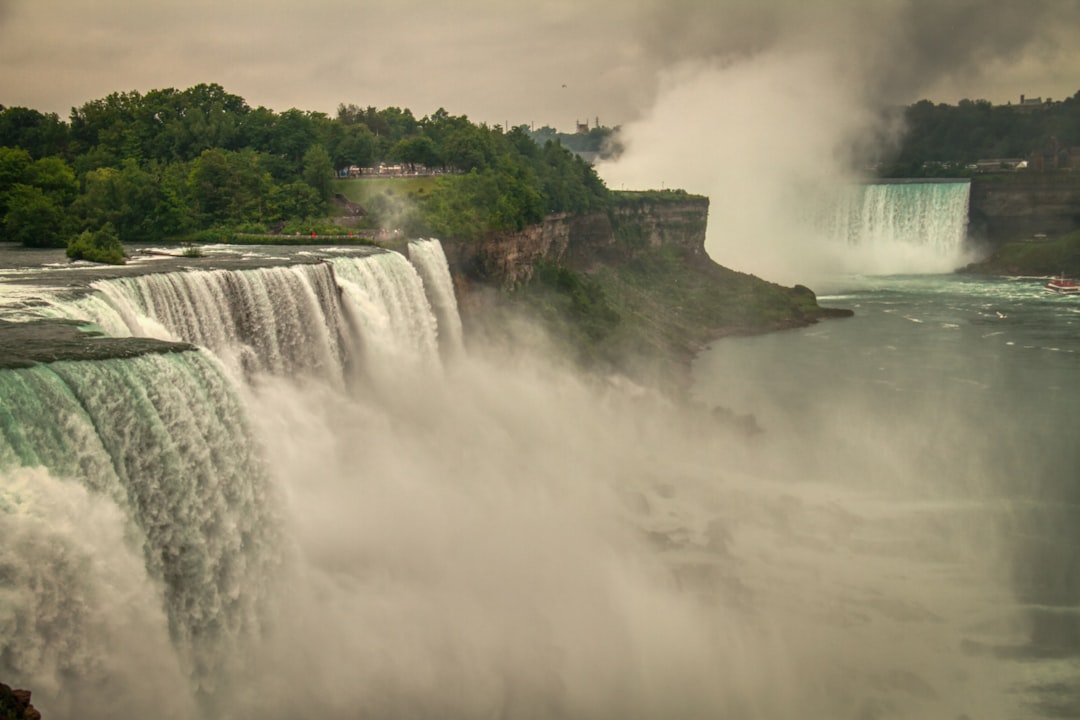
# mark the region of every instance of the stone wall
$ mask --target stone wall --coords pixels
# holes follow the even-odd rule
[[[972,180],[970,201],[968,234],[973,240],[995,246],[1011,241],[1029,239],[1038,235],[1057,237],[1080,229],[1080,173],[1017,173],[1006,175],[977,176]]]

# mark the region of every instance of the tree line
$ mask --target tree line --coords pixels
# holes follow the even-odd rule
[[[1068,99],[1057,101],[1048,100],[1030,105],[992,105],[989,101],[964,99],[953,105],[922,100],[902,109],[902,121],[905,132],[899,144],[879,159],[879,174],[888,177],[954,176],[971,174],[980,160],[1009,159],[1028,160],[1054,156],[1080,146],[1080,91]]]
[[[0,107],[0,220],[4,239],[30,246],[74,246],[91,249],[120,242],[198,239],[224,233],[284,231],[307,226],[330,211],[334,178],[343,168],[389,162],[437,168],[445,173],[409,216],[413,232],[472,238],[489,231],[520,228],[554,212],[582,212],[605,206],[609,193],[593,169],[556,141],[536,144],[524,126],[508,129],[477,124],[442,110],[418,119],[407,109],[340,105],[336,115],[291,109],[279,113],[262,107],[253,108],[215,83],[188,88],[115,93],[72,109],[69,119],[23,107]]]

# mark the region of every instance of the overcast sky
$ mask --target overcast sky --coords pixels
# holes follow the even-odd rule
[[[689,63],[733,63],[778,49],[831,54],[845,82],[856,82],[868,100],[907,104],[923,97],[950,103],[964,97],[1016,102],[1021,95],[1063,98],[1080,90],[1080,0],[531,0],[14,0],[0,0],[0,104],[57,113],[66,120],[71,108],[113,92],[218,83],[253,106],[334,112],[340,103],[407,107],[420,117],[440,108],[487,123],[531,123],[571,130],[576,119],[619,125],[642,117],[654,102],[664,73]]]

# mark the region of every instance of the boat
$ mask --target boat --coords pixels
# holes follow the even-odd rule
[[[1044,287],[1046,291],[1059,294],[1080,294],[1080,282],[1062,277],[1053,278],[1047,282]]]

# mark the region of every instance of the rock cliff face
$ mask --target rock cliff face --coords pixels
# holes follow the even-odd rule
[[[1036,235],[1060,236],[1080,229],[1080,173],[1017,173],[1008,175],[977,176],[972,181],[969,212],[969,236],[975,240],[995,246],[1011,241],[1031,238]]]
[[[642,252],[664,246],[678,246],[694,257],[706,258],[704,244],[709,202],[707,198],[690,196],[657,199],[642,195],[641,199],[626,199],[610,211],[574,216],[563,214],[547,216],[542,224],[530,226],[521,231],[494,233],[479,242],[444,240],[443,244],[452,273],[456,278],[486,283],[508,289],[529,282],[538,260],[549,260],[574,269],[589,272],[598,265],[623,262]]]
[[[23,689],[13,689],[4,683],[0,683],[0,718],[16,720],[41,720],[41,715],[31,703],[31,692]]]

